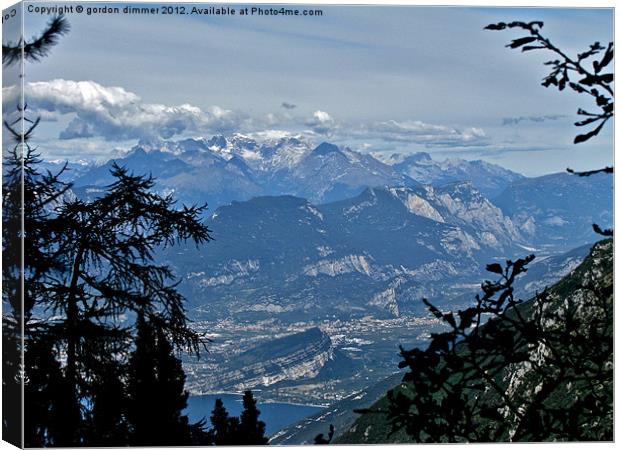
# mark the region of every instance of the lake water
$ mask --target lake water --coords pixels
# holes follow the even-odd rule
[[[257,406],[261,414],[258,418],[266,423],[266,435],[270,436],[285,427],[299,421],[324,409],[322,407],[293,404],[287,403],[262,403],[258,401]],[[199,396],[190,396],[188,399],[188,406],[185,412],[190,419],[190,422],[195,422],[205,417],[207,420],[207,427],[211,425],[209,419],[217,398],[221,398],[230,416],[239,416],[243,410],[242,399],[242,395],[234,394],[210,394]]]

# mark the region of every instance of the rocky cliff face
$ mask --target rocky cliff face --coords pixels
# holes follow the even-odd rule
[[[396,318],[404,312],[413,312],[419,303],[420,287],[432,279],[434,286],[425,286],[425,296],[450,294],[449,287],[442,284],[462,282],[477,275],[479,267],[493,257],[512,257],[513,252],[522,250],[514,245],[521,238],[510,221],[468,182],[438,189],[429,186],[370,188],[354,198],[323,205],[314,205],[306,200],[290,196],[261,197],[219,208],[208,221],[209,227],[214,230],[215,241],[202,253],[189,249],[173,252],[168,256],[180,273],[189,273],[183,286],[188,298],[200,300],[200,308],[209,319],[234,315],[254,319],[260,311],[278,314],[281,320],[360,317],[367,314]]]
[[[221,370],[202,372],[195,372],[193,378],[198,381],[199,389],[205,392],[230,391],[240,391],[270,386],[285,380],[311,379],[317,376],[320,371],[329,360],[333,358],[334,349],[330,337],[315,326],[303,332],[275,339],[250,349],[232,358],[224,364]]]

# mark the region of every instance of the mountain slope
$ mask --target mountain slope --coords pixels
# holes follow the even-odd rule
[[[516,181],[526,178],[522,175],[494,164],[479,160],[470,161],[458,158],[450,158],[443,161],[434,161],[428,153],[420,152],[408,156],[393,165],[394,169],[423,184],[438,186],[454,182],[469,181],[482,193],[490,199],[498,195],[508,186]],[[400,160],[400,155],[396,154],[390,159],[396,161]]]
[[[347,148],[340,148],[330,143],[322,143],[311,152],[305,155],[291,171],[281,174],[280,183],[291,186],[293,194],[306,198],[315,203],[325,203],[351,197],[358,194],[368,187],[383,186],[404,186],[417,184],[407,177],[400,174],[388,166],[375,159],[371,155],[355,152]]]
[[[379,317],[396,317],[421,311],[421,296],[450,298],[463,292],[462,288],[452,286],[477,277],[481,264],[491,258],[508,256],[519,250],[512,241],[520,239],[508,219],[469,184],[460,184],[437,191],[431,187],[369,188],[355,198],[318,206],[293,196],[261,197],[219,208],[207,222],[215,238],[205,253],[190,249],[169,250],[166,259],[186,280],[182,285],[186,295],[201,309],[196,318],[222,319],[233,316],[241,320],[274,317],[288,321],[360,317],[369,314]],[[421,287],[431,285],[422,293]]]
[[[612,344],[613,320],[611,315],[605,316],[613,310],[613,242],[608,240],[597,243],[582,264],[550,289],[549,301],[545,307],[550,318],[558,316],[559,320],[545,321],[542,326],[546,329],[568,334],[562,358],[571,359],[573,345],[577,345],[593,353],[599,351],[605,359],[599,367],[601,371],[596,373],[595,383],[587,382],[560,382],[545,399],[547,407],[560,411],[577,409],[574,418],[574,429],[567,423],[569,433],[578,433],[587,439],[598,440],[609,440],[613,434],[613,357]],[[410,437],[402,429],[394,433],[385,413],[361,415],[355,423],[337,442],[342,444],[361,443],[367,444],[380,443],[412,442]],[[494,380],[503,388],[508,398],[535,398],[541,388],[537,371],[530,365],[523,363],[507,364],[504,369]],[[583,403],[584,408],[601,408],[599,416],[594,417],[586,414],[585,423],[579,421],[578,416],[581,399],[589,398],[594,394],[599,398],[605,399],[606,403],[594,406],[590,403]],[[490,388],[478,397],[479,402],[493,408],[496,393]],[[386,410],[390,403],[385,396],[372,406],[372,410]],[[528,314],[533,305],[532,300],[519,307],[524,314]],[[603,293],[595,307],[592,301],[592,290]],[[509,440],[516,428],[508,428],[501,440]],[[408,389],[407,383],[402,383],[393,390],[405,393]],[[600,340],[587,342],[594,332],[593,326],[598,327],[596,333]],[[544,440],[562,439],[562,435],[549,434]],[[578,320],[576,328],[569,323],[568,316]],[[531,352],[544,352],[540,347],[534,347]],[[484,421],[479,417],[474,417],[473,421]],[[471,380],[471,385],[476,384],[476,380]],[[587,340],[577,342],[578,338]],[[519,420],[513,427],[518,427]],[[598,366],[592,366],[593,371]]]
[[[113,159],[102,165],[82,170],[75,179],[75,192],[79,195],[86,195],[111,182],[110,171],[113,161],[138,174],[153,174],[157,183],[157,189],[167,193],[174,192],[176,198],[185,203],[208,203],[212,208],[235,201],[243,201],[259,195],[293,195],[306,198],[315,203],[320,203],[342,199],[356,195],[368,187],[384,185],[404,186],[416,184],[413,180],[367,154],[325,143],[314,148],[312,143],[300,137],[287,137],[268,138],[261,141],[239,134],[230,136],[215,136],[208,140],[203,138],[177,141],[142,141],[128,153]]]
[[[218,370],[204,371],[201,375],[199,386],[188,386],[198,391],[201,387],[208,386],[211,391],[233,391],[240,392],[246,389],[269,386],[285,380],[294,380],[302,378],[312,378],[316,376],[327,362],[332,359],[334,350],[330,338],[317,327],[313,327],[301,332],[271,340],[257,345],[240,354],[234,356],[225,362],[225,370]]]
[[[613,221],[613,178],[607,174],[600,174],[587,177],[579,177],[566,173],[557,173],[535,178],[524,179],[513,183],[493,201],[515,224],[523,235],[535,246],[567,250],[592,241],[592,224],[596,223],[603,228],[611,228]]]
[[[225,159],[207,149],[199,142],[188,140],[177,144],[183,148],[160,148],[158,143],[156,149],[145,143],[136,147],[129,153],[123,157],[109,161],[101,166],[95,167],[74,180],[74,190],[77,195],[86,195],[90,192],[96,192],[103,186],[107,185],[113,181],[110,171],[114,162],[125,167],[135,174],[150,174],[156,179],[156,189],[163,193],[172,193],[180,202],[188,204],[201,204],[208,202],[212,208],[235,200],[244,200],[264,193],[263,188],[257,183],[249,167],[239,158]]]

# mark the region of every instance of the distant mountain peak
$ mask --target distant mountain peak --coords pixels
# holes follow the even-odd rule
[[[432,161],[432,158],[430,154],[426,152],[417,152],[410,155],[405,158],[405,161],[415,161],[419,162],[428,161]]]
[[[212,147],[221,148],[226,148],[228,144],[226,138],[222,135],[216,135],[207,141],[207,145],[210,149]]]
[[[483,194],[489,198],[493,198],[498,195],[513,182],[523,179],[524,176],[495,164],[490,163],[480,160],[471,161],[460,158],[451,158],[440,161],[433,160],[428,153],[420,152],[407,157],[399,163],[393,165],[394,169],[423,184],[429,184],[437,187],[450,183],[464,181],[469,181]]]
[[[342,154],[342,153],[338,146],[335,145],[330,143],[324,142],[323,142],[313,150],[313,154],[316,155],[326,155],[334,153],[338,154]]]

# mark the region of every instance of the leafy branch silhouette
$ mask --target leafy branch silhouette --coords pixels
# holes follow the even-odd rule
[[[615,77],[612,72],[602,73],[607,66],[613,67],[614,45],[611,41],[606,47],[597,42],[591,45],[589,49],[579,54],[574,58],[570,57],[540,33],[544,23],[540,21],[527,22],[515,21],[507,23],[503,22],[487,25],[485,29],[495,31],[516,28],[529,32],[529,36],[512,40],[506,47],[513,49],[521,48],[522,52],[534,50],[547,50],[556,54],[560,58],[544,62],[553,70],[542,80],[543,87],[556,86],[560,92],[567,87],[580,94],[585,94],[594,98],[599,111],[592,113],[579,108],[576,114],[587,117],[573,124],[578,127],[599,124],[586,133],[577,135],[574,139],[575,144],[585,142],[598,135],[605,125],[614,115],[614,92],[612,86]],[[582,177],[587,177],[601,173],[614,174],[614,169],[611,165],[600,169],[585,171],[576,171],[567,167],[567,172]],[[597,224],[593,224],[594,232],[605,237],[613,236],[613,229],[602,229]],[[592,69],[588,69],[585,65],[591,61]],[[575,74],[579,79],[571,78]]]
[[[500,278],[496,281],[485,281],[481,286],[484,295],[477,295],[473,306],[455,313],[442,311],[424,299],[431,313],[443,322],[448,331],[433,334],[427,349],[402,350],[400,367],[409,369],[400,386],[387,392],[388,407],[364,409],[355,412],[386,415],[391,426],[391,435],[402,430],[415,442],[475,442],[565,440],[592,440],[608,438],[610,434],[613,370],[610,365],[612,350],[612,286],[591,282],[568,286],[568,292],[578,292],[577,296],[560,296],[555,290],[545,290],[528,302],[515,298],[513,285],[517,277],[527,271],[527,266],[535,257],[531,255],[513,262],[507,261],[505,267],[496,263],[487,266],[487,270]],[[610,246],[612,241],[605,241],[602,246]]]
[[[487,25],[484,29],[497,31],[508,29],[521,29],[529,33],[529,36],[518,38],[511,41],[506,47],[513,49],[519,49],[523,52],[535,50],[546,50],[555,54],[559,58],[546,61],[545,65],[551,66],[551,72],[541,81],[544,87],[556,86],[560,92],[567,87],[578,93],[592,96],[598,109],[595,113],[579,108],[577,114],[586,117],[573,125],[580,127],[597,124],[594,128],[587,132],[576,136],[574,140],[575,144],[584,142],[599,134],[604,126],[614,115],[614,92],[612,86],[614,79],[613,73],[603,71],[613,62],[613,41],[604,46],[597,42],[591,45],[589,49],[579,54],[575,57],[571,57],[551,42],[549,38],[542,35],[543,22],[539,21],[527,22],[516,21],[508,23],[502,22]],[[592,69],[585,65],[591,61]]]
[[[323,433],[318,434],[314,439],[314,444],[317,445],[325,445],[330,444],[333,438],[335,432],[335,428],[333,424],[330,424],[329,431],[327,438],[325,437]]]

